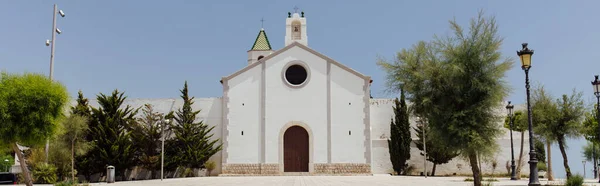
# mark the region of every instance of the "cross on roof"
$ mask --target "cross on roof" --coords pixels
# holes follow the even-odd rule
[[[264,18],[261,18],[260,22],[261,20],[261,28],[263,28],[264,20]]]
[[[294,8],[296,14],[298,9],[300,9],[296,6]]]

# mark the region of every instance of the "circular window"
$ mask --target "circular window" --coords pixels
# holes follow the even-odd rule
[[[306,69],[303,66],[296,64],[288,67],[285,72],[285,78],[289,84],[290,83],[292,85],[300,85],[306,81],[307,79],[308,74]]]

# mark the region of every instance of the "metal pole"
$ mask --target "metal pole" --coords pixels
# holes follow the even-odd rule
[[[161,139],[162,137],[161,141],[162,145],[161,146],[161,181],[163,180],[164,176],[163,177],[164,173],[163,175],[164,169],[164,131],[163,133],[164,125],[166,124],[163,123],[162,127],[161,125]]]
[[[598,139],[600,139],[600,93],[596,93],[597,101],[597,123],[599,123],[598,128]],[[596,171],[596,169],[597,165],[595,163],[594,167],[595,171]],[[599,179],[599,184],[600,182],[600,177]],[[594,173],[596,174],[598,172]]]
[[[529,154],[530,158],[529,162],[530,166],[529,186],[540,186],[540,182],[539,182],[537,165],[538,161],[536,156],[536,152],[534,146],[534,138],[532,122],[532,112],[530,100],[530,96],[529,73],[529,68],[527,68],[526,70],[525,68],[526,82],[526,86],[527,104],[528,118],[529,140],[530,152]]]
[[[55,38],[56,32],[56,20],[57,8],[57,4],[54,4],[53,13],[52,33],[51,49],[50,64],[50,70],[49,77],[52,82],[53,78],[53,72],[54,54],[55,44],[56,36]],[[49,147],[49,139],[47,139],[45,147],[45,163],[48,163]]]
[[[594,169],[593,168],[594,179],[598,178],[597,177],[597,168],[595,154],[595,143],[596,142],[592,141],[592,161]]]
[[[516,169],[514,155],[513,138],[512,132],[513,124],[512,114],[510,114],[509,117],[510,136],[511,144],[511,180],[517,180],[516,176],[516,172],[515,167]]]
[[[585,164],[586,166],[586,161],[584,161],[586,160],[582,161],[583,165],[583,169],[584,171],[583,176],[585,180],[586,173]]]
[[[426,179],[427,177],[427,159],[426,142],[426,134],[425,129],[426,131],[426,125],[424,121],[422,120],[421,120],[423,128],[423,139],[424,155],[424,175]]]

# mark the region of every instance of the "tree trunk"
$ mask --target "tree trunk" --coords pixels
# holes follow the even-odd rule
[[[559,146],[559,148],[563,157],[563,163],[565,168],[566,176],[567,179],[571,177],[572,174],[571,173],[570,168],[568,164],[568,162],[567,155],[564,146],[564,139],[565,141],[564,137],[559,137],[557,141]]]
[[[546,143],[547,147],[547,176],[549,181],[554,181],[553,172],[552,172],[551,155],[551,143],[549,142]]]
[[[74,166],[74,141],[72,141],[71,144],[72,148],[71,149],[72,153],[71,151],[71,157],[72,155],[71,159],[72,163],[71,161],[71,167],[72,181],[75,182]]]
[[[480,170],[478,165],[477,156],[476,152],[472,151],[470,152],[469,152],[468,156],[473,174],[474,186],[481,186],[481,177]]]
[[[17,155],[18,159],[19,159],[20,165],[22,172],[22,174],[25,180],[25,184],[28,186],[33,186],[33,182],[32,181],[31,176],[27,167],[26,162],[21,151],[18,147],[17,143],[16,142],[12,144],[13,148],[13,149]]]
[[[521,132],[521,140],[520,151],[518,159],[516,171],[516,175],[517,179],[521,179],[522,160],[523,155],[524,141],[524,132]]]
[[[431,171],[431,176],[435,176],[436,169],[436,165],[438,164],[434,163],[433,162],[432,173]]]

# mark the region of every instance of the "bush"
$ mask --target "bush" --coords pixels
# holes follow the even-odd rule
[[[574,175],[567,179],[565,186],[582,186],[584,182],[584,179],[581,175],[577,174],[575,175]]]
[[[57,180],[57,176],[56,172],[57,168],[54,165],[45,163],[39,163],[34,166],[32,173],[34,179],[36,183],[47,184],[52,184],[56,182]]]
[[[213,169],[214,170],[216,167],[216,163],[213,161],[209,161],[205,162],[205,165],[204,165],[207,170],[208,174],[209,177],[210,175]]]
[[[68,181],[59,182],[53,185],[56,186],[75,186],[78,184],[76,183],[75,183],[71,180],[66,180]]]
[[[538,161],[537,166],[538,171],[547,171],[547,165],[543,162],[539,162]]]

